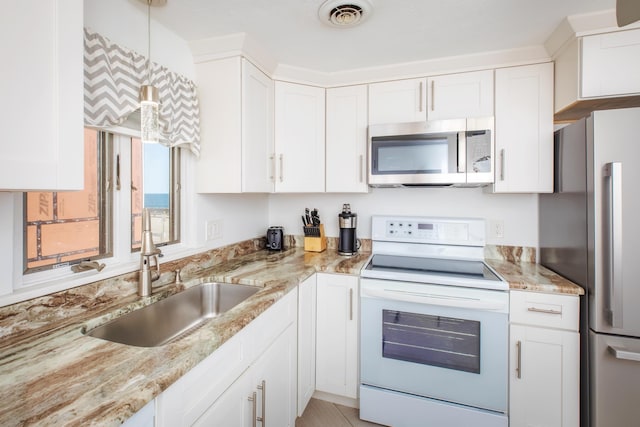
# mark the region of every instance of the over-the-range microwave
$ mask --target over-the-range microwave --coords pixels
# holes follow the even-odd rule
[[[470,187],[486,185],[494,181],[494,117],[428,121],[409,123],[370,125],[369,132],[368,159],[369,163],[368,181],[371,187],[429,186],[451,186]]]

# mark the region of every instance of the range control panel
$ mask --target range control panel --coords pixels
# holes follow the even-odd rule
[[[464,219],[417,217],[402,217],[372,216],[372,240],[395,241],[419,243],[432,243],[466,245],[484,245],[485,235],[484,219]]]

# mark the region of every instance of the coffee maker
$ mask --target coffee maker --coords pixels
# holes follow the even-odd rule
[[[356,236],[357,216],[356,214],[351,212],[350,204],[343,204],[342,212],[338,215],[339,219],[339,238],[338,253],[341,255],[352,255],[356,254],[360,246],[359,242]]]

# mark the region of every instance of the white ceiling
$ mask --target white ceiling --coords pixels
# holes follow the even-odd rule
[[[324,72],[334,72],[484,52],[541,45],[566,16],[606,10],[615,8],[615,0],[369,0],[373,7],[373,12],[365,22],[355,28],[334,28],[320,22],[317,11],[325,0],[168,0],[166,6],[152,9],[152,17],[187,41],[197,40],[243,32],[265,49],[277,63]]]

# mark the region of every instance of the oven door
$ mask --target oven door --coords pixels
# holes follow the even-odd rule
[[[508,292],[372,279],[361,279],[361,384],[502,413],[507,413],[508,335]]]

